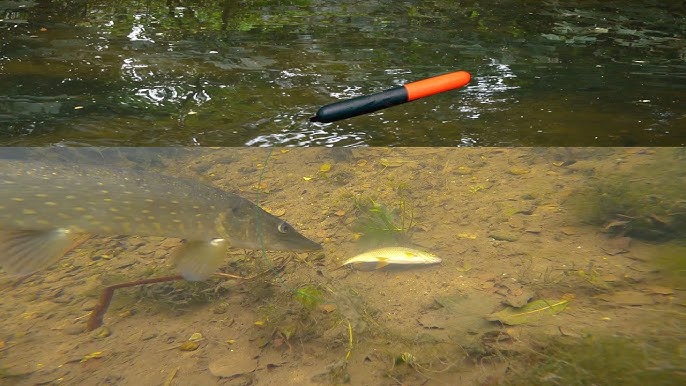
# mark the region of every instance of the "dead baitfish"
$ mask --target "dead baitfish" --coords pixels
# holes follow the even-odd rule
[[[266,212],[251,202],[237,195],[197,182],[146,172],[99,167],[91,167],[54,163],[30,162],[9,160],[0,162],[0,267],[10,274],[25,275],[49,266],[80,242],[85,241],[89,235],[111,236],[118,235],[154,236],[186,239],[185,243],[177,253],[175,262],[180,274],[187,280],[205,280],[223,264],[227,247],[302,252],[320,249],[320,245],[302,235],[286,222]]]
[[[415,265],[426,265],[439,263],[443,260],[431,253],[404,247],[387,247],[385,248],[375,249],[355,256],[345,261],[341,266],[354,266],[359,269],[364,270],[372,270],[394,265],[402,266]]]

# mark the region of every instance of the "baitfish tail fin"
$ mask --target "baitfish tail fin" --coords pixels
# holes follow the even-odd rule
[[[223,239],[214,239],[208,242],[206,241],[189,241],[178,249],[175,256],[175,263],[178,270],[183,278],[190,281],[201,281],[206,279],[216,272],[223,263],[228,245],[227,241]]]
[[[72,249],[87,240],[90,236],[73,232],[62,228],[49,230],[26,230],[0,231],[0,265],[4,271],[12,275],[27,275],[50,266]]]

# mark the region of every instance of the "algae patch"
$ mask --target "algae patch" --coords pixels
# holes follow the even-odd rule
[[[515,375],[506,381],[506,385],[644,385],[678,385],[686,383],[686,375],[683,371],[684,356],[682,344],[679,340],[671,341],[666,340],[637,342],[628,337],[614,336],[590,336],[577,341],[571,341],[558,338],[539,351],[531,354],[527,360],[529,369]]]
[[[567,202],[567,206],[575,216],[583,222],[602,227],[608,233],[628,236],[645,240],[661,241],[686,237],[686,194],[683,189],[686,184],[686,172],[685,163],[677,157],[670,158],[658,157],[649,163],[638,165],[629,172],[617,172],[605,171],[599,173],[573,192]]]

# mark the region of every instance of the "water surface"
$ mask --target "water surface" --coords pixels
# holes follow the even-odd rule
[[[268,1],[124,1],[60,2],[4,1],[0,3],[0,145],[81,144],[106,146],[207,145],[234,146],[313,145],[434,146],[513,145],[653,146],[686,144],[684,96],[686,89],[686,48],[683,3],[646,0],[628,3],[620,1],[537,2],[502,1],[495,4],[472,1]],[[307,120],[322,104],[379,91],[407,82],[458,70],[468,70],[474,77],[469,87],[366,116],[330,124],[310,124]]]

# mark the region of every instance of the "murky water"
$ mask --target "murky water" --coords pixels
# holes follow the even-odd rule
[[[686,76],[683,2],[644,1],[628,3],[620,1],[536,2],[502,1],[495,4],[471,1],[259,1],[247,2],[227,1],[93,1],[65,2],[2,1],[0,7],[0,145],[86,144],[93,145],[251,145],[403,146],[540,145],[683,145],[686,141]],[[474,77],[468,87],[366,116],[330,124],[310,124],[307,119],[325,104],[455,70],[468,70]]]
[[[19,282],[0,272],[0,381],[9,384],[298,384],[499,384],[624,384],[679,385],[684,383],[686,302],[685,213],[686,156],[682,149],[610,148],[513,148],[203,149],[4,149],[0,153],[2,169],[19,160],[142,169],[212,185],[248,198],[325,246],[323,252],[296,255],[283,252],[231,250],[217,275],[200,283],[177,281],[117,289],[101,328],[86,332],[86,324],[104,287],[124,282],[175,275],[172,254],[182,243],[177,239],[131,236],[92,237],[52,266]],[[401,245],[441,256],[441,264],[363,271],[339,267],[346,259],[373,248]]]

